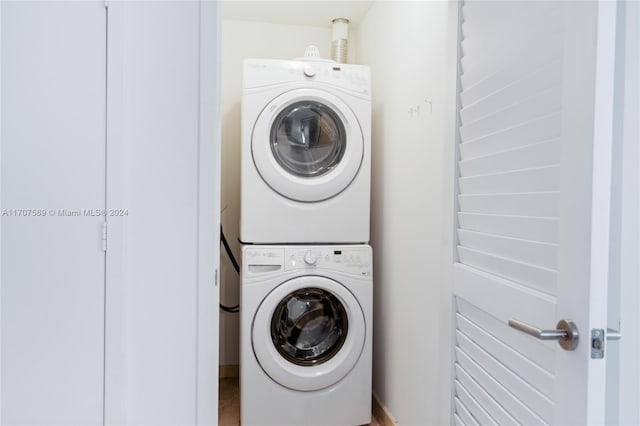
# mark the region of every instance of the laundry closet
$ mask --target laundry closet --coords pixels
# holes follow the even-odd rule
[[[426,341],[410,337],[420,335],[425,324],[430,324],[438,333],[443,303],[440,282],[443,234],[442,230],[443,184],[445,168],[444,133],[444,85],[448,8],[445,2],[226,2],[222,7],[222,178],[221,223],[235,257],[240,259],[241,153],[241,109],[243,60],[249,58],[286,60],[303,57],[308,45],[316,45],[321,58],[331,59],[334,18],[349,18],[347,63],[369,66],[371,78],[371,235],[374,263],[373,379],[375,392],[384,404],[410,424],[425,421],[436,423],[445,416],[439,382],[439,353],[430,349]],[[220,377],[237,374],[239,359],[239,314],[220,312]],[[239,277],[224,251],[221,255],[221,304],[232,307],[239,303]],[[411,339],[411,351],[406,350],[406,339]]]
[[[614,190],[625,178],[619,167],[626,151],[635,152],[629,141],[622,149],[622,136],[613,143],[610,136],[625,134],[620,125],[625,109],[625,89],[635,84],[621,77],[637,71],[637,56],[627,48],[625,61],[624,39],[634,44],[639,12],[632,6],[617,6],[609,2],[585,2],[574,8],[562,2],[464,2],[370,2],[228,2],[223,5],[222,54],[223,168],[221,221],[237,256],[241,255],[237,239],[240,195],[242,62],[244,58],[290,59],[302,56],[308,44],[317,46],[321,57],[330,57],[333,18],[350,19],[348,63],[367,65],[371,73],[371,245],[373,249],[373,391],[378,409],[401,424],[547,424],[591,421],[615,423],[620,409],[613,402],[634,384],[617,370],[636,349],[616,353],[621,313],[620,284],[606,275],[628,272],[631,264],[606,262],[620,247],[620,227],[637,228],[635,223],[620,224],[620,191]],[[232,376],[238,363],[238,315],[224,313],[221,317],[220,365]],[[228,306],[238,304],[238,278],[223,253],[221,301]],[[605,341],[609,349],[606,383],[602,360]],[[638,323],[632,309],[627,308],[628,324]]]

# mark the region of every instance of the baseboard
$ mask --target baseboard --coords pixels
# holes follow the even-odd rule
[[[224,366],[219,366],[219,378],[226,378],[239,377],[239,365],[222,365]]]
[[[387,410],[380,402],[374,393],[372,396],[372,408],[373,414],[379,422],[380,422],[381,426],[397,426],[397,422],[393,417]]]

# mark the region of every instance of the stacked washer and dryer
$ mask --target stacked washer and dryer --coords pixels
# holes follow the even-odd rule
[[[372,252],[369,246],[371,111],[370,76],[368,67],[343,64],[312,57],[293,60],[247,59],[244,63],[242,117],[240,239],[242,243],[240,361],[241,423],[246,426],[312,426],[339,426],[368,424],[371,419],[372,329]]]

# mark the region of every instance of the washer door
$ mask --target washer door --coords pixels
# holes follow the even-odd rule
[[[329,199],[344,190],[353,180],[357,174],[363,159],[364,145],[362,131],[354,114],[344,102],[332,94],[314,89],[297,89],[282,94],[274,99],[263,109],[254,126],[252,137],[252,153],[255,165],[263,180],[275,191],[283,196],[293,200],[305,202],[315,202]]]
[[[269,293],[258,308],[254,318],[252,329],[252,339],[253,349],[258,362],[264,371],[276,382],[288,388],[301,391],[309,391],[323,389],[336,383],[346,376],[356,364],[363,350],[366,329],[364,316],[361,307],[352,293],[339,283],[327,278],[316,276],[307,276],[293,279],[285,282]]]

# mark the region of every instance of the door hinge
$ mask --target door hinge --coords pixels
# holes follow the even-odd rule
[[[214,286],[217,287],[218,285],[218,269],[215,269],[215,271]]]
[[[107,252],[107,223],[105,220],[102,225],[102,247],[103,251]]]

